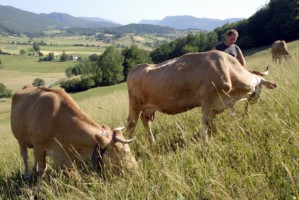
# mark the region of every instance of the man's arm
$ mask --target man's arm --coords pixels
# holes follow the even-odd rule
[[[242,53],[241,49],[238,47],[237,48],[237,58],[236,56],[237,59],[244,68],[246,63],[246,62]]]

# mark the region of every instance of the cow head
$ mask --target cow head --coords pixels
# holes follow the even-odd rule
[[[128,144],[132,142],[135,139],[126,140],[123,135],[122,131],[120,131],[124,128],[117,128],[112,131],[107,127],[103,127],[106,129],[100,135],[96,135],[100,148],[98,152],[99,156],[99,159],[95,161],[92,161],[103,166],[106,168],[119,170],[126,169],[131,169],[136,167],[137,163],[135,158],[131,153],[130,148]]]
[[[264,86],[268,89],[274,89],[278,86],[277,85],[275,82],[271,82],[264,79],[262,76],[264,76],[268,74],[268,66],[267,69],[265,72],[254,73],[257,79],[257,84],[255,88],[255,89],[250,96],[249,95],[248,101],[250,104],[254,104],[254,103],[258,102],[259,99],[262,92],[262,87]]]

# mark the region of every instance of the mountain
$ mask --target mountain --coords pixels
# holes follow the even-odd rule
[[[88,28],[111,27],[116,27],[121,25],[119,24],[107,21],[92,21],[87,19],[83,19],[71,16],[72,15],[61,13],[55,13],[55,12],[48,14],[38,14],[26,11],[9,6],[0,6],[0,31],[8,33],[24,33],[28,32],[32,33],[36,32],[40,32],[44,30],[56,28],[74,27],[75,28]]]
[[[106,19],[98,17],[77,17],[79,18],[95,22],[107,22],[116,24],[120,25],[122,25],[111,20]]]
[[[18,34],[23,33],[40,33],[43,31],[51,29],[64,29],[69,28],[78,30],[81,29],[106,29],[107,31],[111,28],[120,28],[117,30],[113,29],[112,31],[120,32],[122,31],[126,32],[130,30],[134,30],[137,32],[148,33],[157,32],[166,32],[173,31],[166,28],[185,30],[194,29],[210,31],[225,24],[241,20],[241,18],[235,18],[223,20],[204,18],[198,18],[186,15],[178,16],[168,16],[161,20],[141,20],[138,27],[135,23],[128,26],[123,26],[110,20],[108,20],[96,17],[75,17],[65,13],[58,13],[54,12],[49,14],[37,14],[19,9],[9,6],[0,6],[0,33]],[[153,26],[142,26],[142,24],[151,25]]]
[[[182,15],[180,16],[168,16],[161,20],[141,20],[140,23],[149,24],[151,24],[163,26],[168,26],[172,28],[185,30],[188,29],[198,29],[207,31],[211,31],[218,27],[220,27],[227,23],[230,23],[238,21],[244,19],[242,18],[233,18],[222,20],[218,19],[204,18],[199,18],[191,16],[186,15]]]
[[[144,20],[144,19],[140,21],[139,24],[150,24],[155,25],[160,24],[158,23],[162,20]]]
[[[167,26],[160,26],[149,24],[137,24],[131,23],[133,24],[124,25],[124,26],[108,28],[105,28],[99,29],[108,33],[110,33],[109,32],[114,34],[119,33],[129,33],[146,34],[144,33],[153,34],[165,34],[176,31],[172,28]]]
[[[22,32],[20,33],[35,31],[39,31],[49,28],[47,27],[59,26],[63,26],[63,24],[61,23],[56,22],[44,16],[40,16],[40,15],[25,11],[9,6],[1,6],[0,4],[0,24],[1,30],[5,30],[9,32]]]
[[[39,14],[53,20],[71,27],[80,28],[89,28],[108,27],[116,27],[121,25],[119,24],[117,24],[113,22],[109,22],[108,20],[104,20],[98,21],[92,20],[88,18],[76,17],[74,17],[68,14],[63,13],[59,13],[53,12],[54,13],[46,14]]]

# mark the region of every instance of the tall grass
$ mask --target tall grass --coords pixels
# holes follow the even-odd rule
[[[246,57],[248,68],[257,69],[264,69],[265,65],[270,65],[270,74],[266,79],[276,81],[278,88],[270,91],[265,89],[258,104],[251,106],[247,117],[242,119],[241,114],[245,104],[240,103],[237,112],[237,116],[233,118],[226,112],[217,117],[217,131],[206,143],[197,138],[200,127],[200,109],[195,109],[182,114],[171,116],[158,113],[152,125],[153,131],[157,139],[156,144],[150,146],[141,123],[138,124],[135,134],[138,140],[130,145],[131,149],[139,162],[139,166],[136,171],[119,175],[108,173],[100,174],[87,167],[78,166],[72,177],[62,171],[48,158],[52,172],[45,178],[34,177],[29,180],[22,180],[23,165],[19,150],[18,145],[10,130],[9,120],[0,122],[0,199],[27,199],[31,198],[46,199],[156,199],[273,199],[299,199],[299,193],[299,108],[298,81],[299,73],[298,58],[279,64],[273,65],[267,50],[262,50]],[[81,108],[100,124],[106,124],[113,128],[125,124],[128,111],[128,99],[125,84],[110,92],[95,89],[73,96]],[[299,53],[299,45],[297,41],[293,50]],[[32,154],[30,158],[32,163]]]

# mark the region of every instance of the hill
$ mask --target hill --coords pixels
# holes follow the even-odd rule
[[[181,30],[196,29],[206,31],[210,31],[217,27],[221,26],[224,24],[234,22],[240,20],[240,18],[235,18],[223,20],[204,18],[198,18],[186,15],[180,16],[170,16],[166,17],[162,20],[143,20],[138,24],[130,24],[123,26],[120,24],[109,20],[96,17],[77,17],[64,13],[53,12],[49,14],[42,13],[38,14],[26,11],[9,6],[0,6],[0,33],[13,34],[40,33],[46,30],[61,29],[59,30],[74,29],[93,29],[92,31],[102,28],[106,30],[111,30],[114,32],[129,32],[127,31],[135,32],[150,33],[155,32],[159,29],[163,29],[157,32],[166,32],[175,29]]]
[[[66,25],[71,27],[86,28],[105,27],[116,27],[121,25],[113,22],[109,22],[108,20],[103,20],[101,21],[90,18],[74,17],[68,14],[64,13],[60,13],[52,12],[54,13],[46,14],[40,14],[59,23],[62,23]]]
[[[79,18],[91,21],[98,22],[108,22],[120,25],[122,25],[111,20],[106,19],[98,17],[77,17]]]
[[[36,14],[18,9],[15,8],[10,6],[0,6],[0,26],[0,30],[4,31],[13,32],[19,32],[23,33],[28,32],[35,32],[50,28],[51,27],[60,27],[64,26],[64,24],[59,22],[57,22],[45,16]]]
[[[198,29],[207,31],[211,31],[218,27],[220,27],[224,25],[225,24],[235,22],[243,19],[241,18],[233,18],[222,20],[218,19],[204,18],[199,18],[191,16],[185,15],[181,15],[183,16],[168,16],[161,20],[142,20],[141,19],[140,24],[151,24],[155,25],[166,26],[177,29],[184,29],[182,30],[189,29]]]
[[[45,30],[54,29],[59,29],[68,27],[85,28],[108,27],[115,27],[120,25],[115,23],[107,21],[94,21],[87,19],[85,19],[74,17],[68,14],[60,13],[55,13],[55,12],[48,14],[37,14],[19,9],[9,6],[0,6],[0,31],[6,33],[33,33],[40,32]]]
[[[196,134],[200,131],[199,117],[201,113],[200,109],[194,109],[178,115],[167,115],[157,112],[152,127],[157,140],[155,145],[150,146],[147,140],[148,136],[145,132],[140,119],[134,135],[137,139],[129,145],[139,164],[138,168],[131,172],[123,171],[123,173],[115,174],[108,171],[97,172],[92,169],[90,161],[74,165],[74,169],[68,173],[55,165],[49,157],[49,172],[46,177],[42,178],[35,175],[28,180],[23,180],[23,162],[19,150],[19,146],[11,131],[10,120],[11,99],[0,103],[0,199],[138,199],[195,199],[298,199],[299,184],[298,157],[299,153],[298,116],[299,111],[298,80],[299,68],[297,67],[298,59],[285,61],[281,64],[272,64],[269,46],[264,46],[263,50],[251,49],[251,54],[246,56],[249,70],[270,65],[270,75],[265,79],[274,81],[280,86],[276,89],[271,91],[264,89],[260,100],[257,104],[250,106],[250,112],[246,117],[241,118],[244,104],[238,105],[235,118],[227,113],[219,115],[216,122],[217,130],[206,142],[201,141]],[[107,125],[113,128],[125,124],[128,111],[128,94],[125,83],[112,87],[95,88],[79,94],[72,94],[75,101],[83,111],[100,124]],[[299,53],[299,40],[288,44],[290,51]],[[10,71],[11,76],[24,80],[24,73],[16,73]],[[33,165],[33,154],[29,150],[30,170]],[[11,81],[8,76],[0,76],[2,80]],[[13,61],[19,61],[17,57],[11,55]],[[24,67],[20,65],[20,69],[14,69],[18,72]],[[0,72],[9,70],[5,67]],[[126,129],[124,136],[128,137]],[[27,79],[30,84],[32,79]]]

